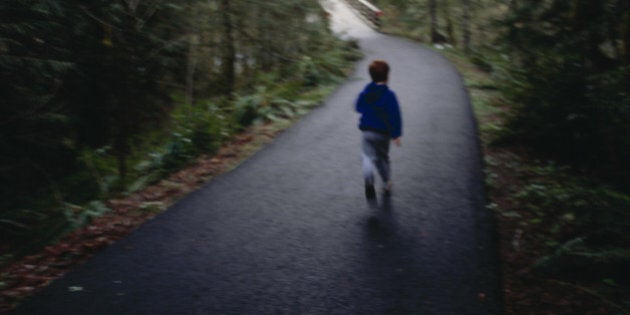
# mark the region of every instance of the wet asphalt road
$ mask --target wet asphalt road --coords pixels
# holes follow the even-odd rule
[[[317,109],[263,150],[233,171],[217,178],[184,199],[125,239],[110,247],[21,306],[15,314],[441,314],[500,314],[497,256],[490,213],[484,208],[480,155],[474,122],[466,91],[456,70],[440,55],[414,43],[374,32],[361,23],[340,2],[329,0],[326,6],[332,11],[334,30],[359,39],[367,58],[358,64],[356,73]],[[360,163],[360,133],[356,127],[358,116],[352,111],[356,95],[368,81],[367,64],[376,58],[388,60],[392,68],[390,85],[400,100],[404,124],[403,147],[392,147],[391,155],[395,190],[390,200],[379,197],[377,207],[369,206],[364,197]],[[82,287],[81,291],[71,292],[70,287]]]

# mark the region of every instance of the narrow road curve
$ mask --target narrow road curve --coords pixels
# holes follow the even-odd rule
[[[480,154],[475,125],[466,91],[456,70],[440,55],[412,42],[380,34],[369,29],[342,2],[327,0],[324,5],[331,11],[333,30],[359,40],[366,57],[358,65],[353,77],[341,86],[325,103],[237,169],[210,182],[134,232],[50,286],[16,310],[16,314],[419,314],[500,314],[500,303],[497,256],[490,215],[484,207]],[[404,123],[403,147],[391,149],[395,193],[389,201],[379,197],[378,207],[370,207],[364,198],[360,162],[360,133],[356,127],[358,116],[352,110],[356,95],[368,81],[367,64],[374,59],[386,59],[392,67],[390,86],[399,97]]]

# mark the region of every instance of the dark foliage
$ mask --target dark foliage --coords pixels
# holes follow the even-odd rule
[[[512,119],[511,125],[514,137],[554,156],[579,166],[585,167],[616,181],[620,185],[629,185],[630,169],[625,161],[630,160],[630,95],[626,92],[630,82],[630,69],[627,58],[627,43],[621,35],[627,31],[629,11],[622,1],[558,1],[519,1],[519,5],[506,20],[508,28],[505,38],[509,44],[511,58],[509,68],[511,79],[504,89],[507,96],[520,105]]]
[[[177,11],[183,9],[165,1],[155,3],[142,1],[135,7],[109,1],[100,1],[88,6],[79,6],[85,19],[83,24],[74,27],[79,34],[90,34],[85,38],[75,41],[75,56],[76,64],[82,71],[67,84],[69,97],[73,99],[73,121],[77,124],[78,144],[94,147],[111,145],[114,153],[119,159],[119,172],[124,178],[126,171],[126,157],[130,154],[132,138],[147,127],[156,125],[167,113],[166,107],[169,103],[169,93],[162,83],[177,70],[184,61],[182,33],[181,29],[169,26],[176,18]]]
[[[63,21],[68,9],[64,6],[46,1],[1,1],[0,6],[0,84],[1,103],[0,108],[0,188],[0,200],[15,202],[7,206],[27,201],[33,192],[42,190],[49,185],[51,179],[62,174],[72,167],[72,153],[66,140],[72,135],[65,101],[60,99],[60,93],[64,80],[77,67],[72,61],[71,52],[67,45],[72,26]]]
[[[3,186],[1,200],[21,203],[31,198],[33,188],[49,189],[51,179],[61,177],[77,167],[75,156],[80,148],[111,145],[121,160],[120,169],[124,173],[124,158],[129,152],[129,143],[134,135],[165,112],[161,107],[166,104],[167,91],[160,85],[182,59],[181,49],[177,45],[178,30],[170,26],[177,12],[177,7],[169,6],[167,2],[129,4],[107,1],[76,2],[54,1],[3,1],[0,7],[3,22],[0,43],[1,94],[3,99],[0,139],[1,156],[0,182]],[[25,198],[14,198],[25,193]]]
[[[87,1],[8,0],[0,2],[0,252],[23,255],[110,210],[102,200],[117,195],[135,192],[186,165],[201,154],[213,154],[231,134],[253,123],[298,117],[317,104],[318,100],[299,100],[300,96],[343,75],[342,65],[356,58],[356,50],[344,45],[329,32],[324,12],[315,2],[304,0],[286,0],[279,2],[172,0],[93,0]]]

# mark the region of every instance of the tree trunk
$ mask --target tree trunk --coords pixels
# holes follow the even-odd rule
[[[259,37],[260,43],[257,49],[259,50],[257,60],[260,68],[265,71],[270,71],[273,66],[273,57],[271,53],[272,49],[272,27],[266,26],[272,23],[272,19],[270,10],[263,7],[263,10],[260,14],[260,16],[257,20],[257,24],[259,28],[267,28],[267,30],[261,34],[260,39]]]
[[[440,42],[440,35],[437,30],[438,26],[437,15],[437,0],[429,0],[430,25],[431,43],[436,43]]]
[[[450,44],[457,45],[457,41],[454,32],[454,28],[452,19],[451,12],[450,0],[444,0],[443,3],[444,5],[442,6],[443,10],[442,9],[447,25],[447,35],[448,37],[447,42],[452,43]]]
[[[630,4],[627,2],[625,2],[624,7],[621,8],[626,12],[622,18],[623,19],[622,23],[622,34],[621,34],[623,45],[623,52],[625,65],[630,65]]]
[[[116,157],[117,161],[117,166],[119,175],[122,180],[126,179],[127,173],[128,172],[127,165],[127,157],[130,152],[130,148],[128,144],[124,134],[121,133],[116,136],[114,144],[114,153]]]
[[[221,5],[220,7],[223,31],[221,67],[221,73],[222,77],[220,91],[222,95],[231,95],[234,89],[235,81],[235,70],[236,52],[234,38],[234,27],[232,19],[232,8],[229,0],[221,0]]]
[[[186,76],[186,92],[185,90],[186,98],[186,103],[192,105],[194,101],[194,76],[198,60],[197,48],[199,43],[199,35],[195,34],[191,34],[189,37],[189,48],[187,61]]]
[[[463,37],[462,42],[464,50],[467,52],[470,50],[471,34],[470,26],[471,12],[472,7],[471,4],[471,0],[463,0],[463,14],[462,21]]]

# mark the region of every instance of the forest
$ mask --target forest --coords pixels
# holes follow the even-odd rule
[[[360,58],[356,42],[339,40],[329,32],[325,13],[315,0],[254,1],[232,0],[133,0],[99,1],[3,0],[0,4],[0,237],[0,266],[32,253],[111,210],[105,201],[116,196],[132,194],[162,179],[201,156],[215,154],[220,146],[253,125],[294,120],[318,105],[329,89],[345,79],[347,67]],[[476,112],[484,151],[488,208],[496,213],[508,314],[566,314],[576,310],[591,314],[622,314],[628,311],[630,194],[630,6],[628,0],[374,0],[383,13],[380,32],[407,37],[435,48],[453,61],[465,79]]]
[[[2,102],[0,109],[0,231],[1,251],[23,255],[110,210],[104,202],[107,198],[136,191],[159,180],[202,154],[212,154],[227,140],[253,123],[293,119],[319,104],[323,95],[321,89],[345,77],[343,65],[357,59],[356,44],[339,41],[330,34],[324,12],[317,2],[301,0],[273,1],[169,1],[165,0],[77,1],[3,1],[0,5],[0,91]]]
[[[484,155],[488,209],[495,213],[501,253],[506,314],[625,314],[629,311],[628,288],[630,209],[630,93],[630,2],[615,0],[596,1],[578,0],[417,0],[413,1],[377,0],[376,4],[385,12],[382,31],[410,38],[431,45],[450,59],[462,74],[469,91],[479,126]]]
[[[356,41],[341,41],[330,32],[325,12],[317,2],[306,0],[266,1],[215,0],[147,0],[91,1],[9,0],[0,3],[0,314],[13,308],[24,298],[114,241],[123,237],[209,178],[234,167],[271,137],[316,107],[345,78],[360,55]],[[218,152],[224,145],[236,152]],[[28,268],[35,265],[41,266],[36,273]],[[148,196],[140,201],[138,194]]]
[[[375,1],[386,8],[394,7],[397,15],[386,22],[393,32],[397,31],[423,42],[451,44],[467,52],[479,66],[493,73],[504,84],[500,87],[506,98],[516,106],[510,119],[507,138],[524,143],[559,160],[588,170],[626,192],[629,186],[630,170],[622,161],[629,160],[630,107],[627,92],[630,57],[630,19],[627,1],[571,1],[567,0],[547,1],[522,1],[455,0],[401,1]]]

